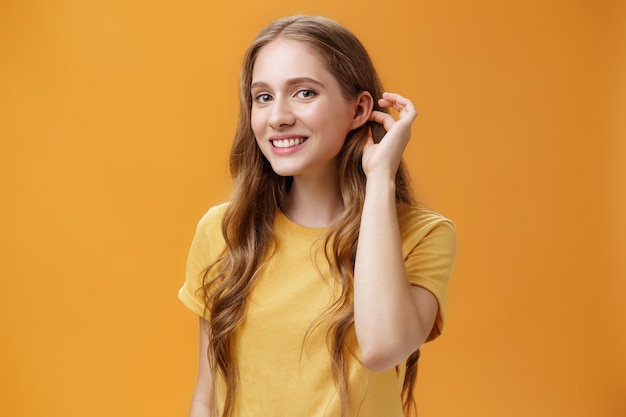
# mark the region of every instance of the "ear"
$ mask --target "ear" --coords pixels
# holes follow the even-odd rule
[[[354,103],[354,113],[352,122],[351,126],[351,130],[358,128],[365,124],[369,119],[373,109],[374,103],[373,99],[370,93],[366,91],[362,91],[357,97]]]

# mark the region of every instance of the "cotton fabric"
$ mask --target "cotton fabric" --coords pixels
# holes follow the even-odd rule
[[[277,242],[277,249],[251,293],[244,323],[236,332],[235,355],[240,376],[234,417],[335,417],[340,415],[340,402],[332,379],[330,357],[326,336],[328,323],[319,319],[338,294],[338,285],[330,275],[330,268],[323,251],[324,236],[329,229],[304,227],[293,222],[279,211],[274,223]],[[439,309],[435,324],[428,340],[432,340],[440,335],[445,322],[445,291],[455,254],[456,241],[455,228],[451,221],[432,211],[398,204],[398,214],[404,258],[410,284],[426,288],[437,298]],[[402,415],[400,394],[403,382],[405,363],[383,372],[372,372],[355,360],[351,360],[349,374],[351,417],[398,417]],[[188,256],[186,280],[179,292],[179,299],[197,315],[205,316],[202,289],[202,272],[220,253],[224,245],[221,229],[221,222],[227,203],[211,208],[199,222]],[[222,379],[218,379],[218,403],[222,409],[225,392]],[[346,342],[359,358],[359,350],[353,331]]]

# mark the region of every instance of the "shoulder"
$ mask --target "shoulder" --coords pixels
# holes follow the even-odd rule
[[[193,246],[197,246],[202,247],[202,250],[207,250],[207,248],[220,248],[224,241],[222,233],[222,221],[228,207],[229,203],[224,203],[212,207],[203,215],[197,224],[194,237]]]
[[[449,238],[456,236],[456,226],[451,220],[440,214],[427,208],[400,203],[397,208],[399,225],[403,238],[411,236],[415,239],[420,240],[426,236],[434,233],[438,235],[446,236]]]
[[[230,203],[226,202],[221,204],[213,206],[204,214],[198,223],[198,230],[215,230],[216,226],[218,229],[221,227],[221,223],[225,213]]]
[[[454,259],[457,244],[456,235],[456,226],[450,219],[436,212],[426,208],[413,206],[406,204],[398,204],[398,218],[401,235],[403,253],[405,257],[413,253],[429,253],[435,256],[446,258]]]

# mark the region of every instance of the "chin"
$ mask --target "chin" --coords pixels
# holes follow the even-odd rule
[[[298,174],[298,171],[297,171],[290,169],[282,168],[278,168],[272,167],[273,172],[278,175],[284,177],[289,177],[294,176]]]

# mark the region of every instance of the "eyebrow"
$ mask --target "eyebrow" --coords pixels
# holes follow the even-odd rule
[[[293,78],[287,80],[286,85],[290,86],[302,84],[313,84],[321,88],[325,87],[322,83],[314,79],[307,77],[297,77]],[[251,89],[258,88],[265,88],[269,86],[266,82],[260,81],[256,81],[251,84]]]

